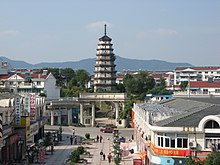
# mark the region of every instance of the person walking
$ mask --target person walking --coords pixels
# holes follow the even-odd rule
[[[74,140],[75,138],[74,143],[76,146],[77,142],[77,136],[75,136]]]
[[[73,136],[75,136],[75,129],[73,127]]]
[[[96,140],[97,138],[97,142],[99,142],[99,135],[97,135]]]
[[[103,155],[103,160],[105,161],[106,156],[104,152]]]
[[[112,159],[111,153],[109,153],[108,156],[108,162],[111,163],[111,159]]]
[[[101,150],[100,153],[100,160],[102,160],[103,154],[103,150]]]
[[[70,139],[70,143],[72,146],[73,142],[73,136],[71,136]]]
[[[103,138],[100,134],[100,143],[102,143]]]

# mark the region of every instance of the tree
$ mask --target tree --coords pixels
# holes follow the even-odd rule
[[[121,151],[120,146],[119,135],[118,130],[115,130],[113,134],[113,157],[115,165],[119,165],[121,161]]]
[[[126,101],[125,106],[123,111],[120,111],[120,118],[123,119],[130,118],[131,116],[131,110],[134,102],[132,100],[127,102]]]
[[[188,85],[188,81],[183,81],[182,83],[181,81],[180,88],[183,90],[185,90]]]
[[[88,82],[90,78],[88,72],[85,72],[87,71],[80,69],[82,70],[77,70],[76,73],[77,86],[83,88],[85,88],[85,86]]]
[[[220,163],[220,152],[213,152],[209,155],[208,156],[205,160],[205,165],[219,165]]]

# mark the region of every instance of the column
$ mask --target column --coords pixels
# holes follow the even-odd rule
[[[119,103],[117,101],[115,104],[115,108],[116,114],[115,112],[115,117],[116,127],[118,125],[119,113]]]
[[[72,123],[72,108],[68,109],[67,108],[68,116],[68,120],[67,118],[68,122],[68,125],[71,125]]]
[[[96,126],[95,125],[95,103],[93,101],[92,106],[92,127]]]
[[[51,125],[54,125],[54,113],[52,109],[51,112]]]
[[[80,104],[80,123],[83,124],[84,124],[83,119],[83,104]]]

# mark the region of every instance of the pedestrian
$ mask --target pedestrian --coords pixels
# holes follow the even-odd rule
[[[74,143],[76,146],[77,142],[77,136],[75,136],[74,140],[75,138]]]
[[[106,155],[103,153],[103,160],[105,160]]]
[[[100,134],[100,143],[102,143],[102,140],[103,138]]]
[[[71,136],[70,139],[70,143],[72,146],[73,142],[73,136]]]
[[[109,153],[108,156],[108,162],[111,163],[111,159],[112,159],[111,153]]]
[[[73,136],[75,136],[75,129],[73,127]]]
[[[103,150],[101,150],[100,153],[100,161],[102,158],[103,154]]]
[[[134,136],[132,135],[131,139],[134,140]]]
[[[97,142],[99,142],[99,135],[97,135],[96,140],[97,138]]]

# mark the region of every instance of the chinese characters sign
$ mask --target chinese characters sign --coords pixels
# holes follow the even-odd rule
[[[30,96],[30,120],[32,121],[36,121],[36,98],[35,93],[31,93]]]
[[[15,117],[15,123],[16,125],[20,125],[21,123],[20,107],[20,98],[21,97],[17,96],[15,98],[15,114],[16,112]]]
[[[151,147],[151,149],[154,153],[154,154],[158,155],[171,156],[188,156],[189,154],[189,150],[187,149],[173,149],[169,148],[171,149],[163,148],[155,147],[152,143],[150,149]]]

